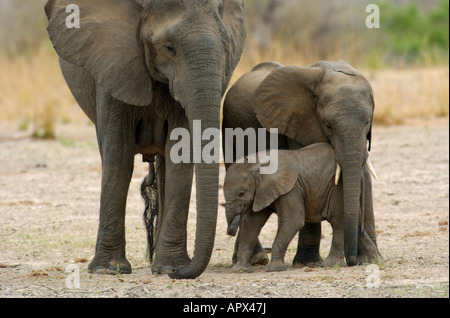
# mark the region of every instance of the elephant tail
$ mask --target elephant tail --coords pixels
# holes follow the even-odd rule
[[[150,170],[149,174],[144,179],[141,185],[141,195],[144,200],[145,206],[143,217],[144,222],[147,234],[147,244],[148,248],[147,252],[150,263],[152,262],[156,244],[155,243],[156,226],[157,222],[156,221],[159,213],[158,194],[157,184],[154,172],[153,165],[151,162],[150,166]]]

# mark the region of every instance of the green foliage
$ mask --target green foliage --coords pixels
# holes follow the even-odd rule
[[[386,48],[391,63],[397,59],[403,59],[407,64],[411,63],[436,62],[436,60],[444,60],[448,63],[449,41],[449,0],[442,0],[438,7],[428,12],[421,11],[416,3],[411,3],[404,7],[395,6],[392,2],[384,2],[379,4],[381,15],[381,27],[384,32]]]

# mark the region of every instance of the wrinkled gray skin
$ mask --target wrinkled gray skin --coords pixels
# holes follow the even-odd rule
[[[80,106],[95,124],[102,161],[102,173],[100,218],[95,256],[89,266],[89,271],[99,273],[131,272],[131,266],[125,256],[125,205],[135,154],[140,153],[152,166],[156,156],[156,179],[159,192],[160,215],[156,237],[155,259],[151,270],[158,273],[167,272],[173,278],[194,278],[201,274],[209,262],[214,242],[217,214],[218,182],[219,167],[217,163],[196,163],[197,193],[197,231],[193,259],[189,258],[186,248],[186,227],[194,164],[174,164],[169,158],[170,149],[179,140],[169,140],[170,133],[174,128],[183,127],[192,131],[194,120],[201,120],[202,132],[209,127],[219,129],[221,99],[241,55],[245,39],[243,4],[241,0],[158,0],[49,0],[45,8],[49,20],[48,31],[54,47],[60,58],[62,71],[69,87]],[[68,4],[77,4],[80,9],[80,28],[67,29],[66,24]],[[211,141],[203,140],[202,147]],[[149,186],[153,178],[146,178]]]
[[[234,163],[227,171],[224,186],[224,193],[226,201],[226,216],[229,227],[227,233],[235,236],[239,224],[239,231],[237,261],[233,269],[235,271],[252,272],[250,263],[259,232],[273,211],[278,214],[278,229],[273,245],[270,263],[266,266],[267,271],[285,271],[287,267],[284,261],[285,252],[294,235],[304,226],[305,222],[316,223],[326,220],[332,225],[333,231],[332,243],[329,255],[323,262],[323,266],[344,265],[344,226],[343,185],[342,180],[335,186],[335,153],[330,143],[317,143],[297,150],[279,150],[278,155],[278,171],[273,174],[260,174],[259,170],[261,166],[260,162],[252,163],[248,160],[244,163]],[[358,248],[370,261],[381,257],[376,246],[367,234],[363,233],[359,240]],[[368,171],[363,176],[370,178]]]
[[[371,132],[374,104],[372,90],[368,81],[355,69],[344,61],[335,62],[321,61],[309,67],[283,66],[274,62],[265,62],[258,65],[250,72],[241,77],[228,92],[224,104],[223,128],[250,127],[278,128],[278,133],[283,135],[280,139],[280,149],[294,149],[318,142],[330,142],[336,152],[336,159],[342,169],[345,223],[345,252],[347,265],[357,265],[365,255],[358,255],[358,215],[363,206],[372,203],[370,178],[363,179],[363,166],[370,150]],[[320,263],[319,249],[321,233],[320,223],[315,224],[307,222],[299,234],[299,249],[293,263],[305,264]],[[376,244],[375,219],[370,211],[364,218],[364,226],[371,240]]]

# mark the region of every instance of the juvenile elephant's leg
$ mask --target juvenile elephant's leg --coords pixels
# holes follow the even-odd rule
[[[372,241],[372,238],[367,234],[369,233],[364,232],[362,236],[359,236],[358,241],[358,251],[359,257],[362,262],[373,263],[383,259],[377,248],[376,244]]]
[[[101,155],[102,165],[101,199],[100,206],[100,216],[95,254],[94,258],[88,267],[89,271],[97,273],[131,273],[131,266],[125,255],[125,213],[127,196],[133,169],[135,151],[133,118],[130,107],[104,94],[100,94],[97,103],[97,126],[96,124],[98,142]]]
[[[375,227],[375,221],[373,208],[372,187],[371,177],[370,173],[365,165],[363,169],[364,183],[364,194],[365,192],[364,201],[365,206],[364,217],[364,223],[365,237],[359,239],[359,244],[358,248],[359,258],[364,262],[372,262],[378,259],[382,259],[377,246],[377,241]]]
[[[187,252],[187,222],[193,176],[193,165],[189,163],[173,163],[170,157],[170,150],[176,142],[168,140],[166,144],[165,168],[164,189],[164,199],[162,215],[158,223],[158,231],[155,252],[155,260],[152,266],[152,272],[157,273],[163,273],[172,271],[177,267],[181,265],[186,266],[191,262]]]
[[[332,227],[333,233],[332,238],[332,242],[331,246],[330,251],[326,259],[322,262],[322,266],[332,267],[336,265],[342,266],[346,265],[345,259],[344,248],[344,224],[342,219],[338,220],[333,220]]]
[[[304,227],[299,231],[297,252],[293,260],[293,266],[318,266],[322,260],[319,253],[321,237],[321,223],[305,223]]]
[[[271,212],[264,210],[259,212],[247,212],[242,215],[240,225],[239,232],[236,244],[237,248],[237,260],[235,265],[232,270],[235,272],[252,272],[251,264],[252,256],[254,255],[257,239],[262,227],[263,227],[269,217]]]

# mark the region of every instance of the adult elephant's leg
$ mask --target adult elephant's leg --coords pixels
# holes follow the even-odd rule
[[[321,223],[305,223],[304,227],[299,231],[297,252],[293,260],[293,265],[301,266],[302,265],[315,266],[320,264],[322,260],[321,259],[319,252],[321,236]]]
[[[89,271],[97,273],[131,273],[131,266],[125,255],[125,218],[126,200],[133,169],[135,149],[133,115],[131,107],[116,100],[102,91],[98,93],[97,100],[97,135],[102,163],[102,173],[99,227],[95,253],[95,257],[89,265]]]
[[[155,261],[152,267],[152,272],[161,273],[170,272],[179,265],[187,265],[191,262],[187,252],[187,223],[193,176],[193,164],[189,163],[174,163],[170,157],[170,150],[179,141],[167,140],[166,147],[164,184],[164,207],[159,224],[155,253]]]

